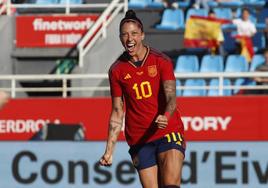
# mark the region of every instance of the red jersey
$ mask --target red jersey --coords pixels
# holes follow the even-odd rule
[[[109,71],[109,78],[112,97],[123,97],[126,105],[125,130],[126,139],[129,145],[139,144],[149,142],[158,139],[171,132],[179,132],[183,134],[183,125],[177,109],[170,118],[167,127],[164,129],[159,129],[156,125],[155,120],[158,115],[165,113],[166,105],[167,104],[163,87],[163,81],[168,80],[175,80],[172,62],[171,59],[162,53],[148,47],[147,53],[140,67],[136,67],[127,57],[127,53],[123,53],[111,67]]]

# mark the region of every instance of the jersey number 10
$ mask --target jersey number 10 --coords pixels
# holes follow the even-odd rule
[[[145,81],[141,83],[140,84],[139,86],[136,82],[133,86],[134,91],[135,90],[136,95],[136,99],[141,100],[139,99],[148,98],[151,96],[152,96],[152,91],[151,86],[149,81]]]

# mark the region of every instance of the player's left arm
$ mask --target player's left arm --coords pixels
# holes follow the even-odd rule
[[[163,82],[164,90],[165,95],[167,104],[165,112],[165,114],[169,114],[169,116],[172,116],[174,112],[176,109],[176,81],[174,80],[167,80]]]
[[[173,115],[173,114],[176,109],[176,81],[174,80],[165,80],[164,82],[163,80],[163,85],[166,101],[167,106],[166,104],[165,114],[161,115],[157,115],[159,116],[156,118],[156,121],[158,128],[164,129],[167,126],[169,118]]]

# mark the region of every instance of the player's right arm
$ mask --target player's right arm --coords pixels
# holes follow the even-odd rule
[[[2,91],[0,91],[0,109],[2,109],[2,108],[9,100],[9,96],[6,92]]]
[[[123,122],[124,111],[123,110],[123,102],[122,97],[112,97],[112,109],[109,122],[109,126],[108,137],[107,141],[106,148],[104,155],[101,157],[100,162],[101,165],[108,166],[112,164],[112,157],[116,142],[118,138],[120,132],[122,128]]]

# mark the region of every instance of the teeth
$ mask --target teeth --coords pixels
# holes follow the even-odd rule
[[[133,47],[135,45],[133,44],[127,44],[127,47]]]

